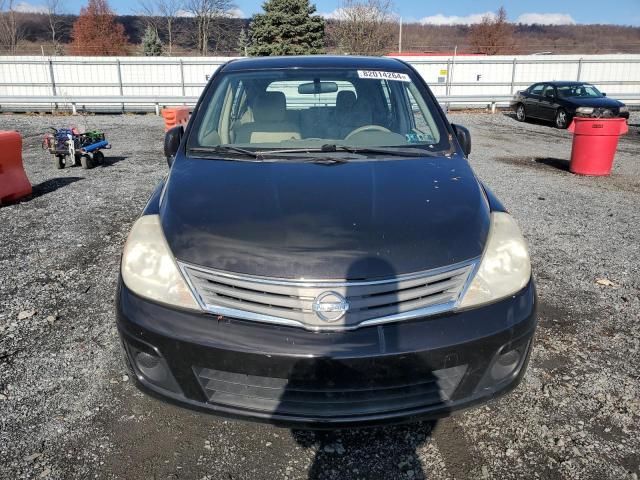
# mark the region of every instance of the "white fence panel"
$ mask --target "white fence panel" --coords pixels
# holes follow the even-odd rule
[[[184,103],[193,104],[210,77],[230,57],[0,57],[0,110],[68,108],[74,103],[91,110],[107,110],[120,111],[123,107],[127,110],[153,110],[169,101],[174,104],[176,97],[186,97]],[[534,82],[553,80],[581,80],[591,82],[614,98],[617,94],[626,95],[627,103],[640,103],[640,55],[623,55],[483,56],[447,56],[399,57],[414,66],[431,87],[437,97],[459,97],[451,103],[479,104],[494,103],[491,97],[500,97],[499,102],[504,104],[508,96]],[[103,104],[81,97],[102,97],[129,97],[130,101],[119,105],[113,99]],[[58,96],[54,103],[40,103],[47,96]],[[40,96],[40,102],[37,106],[28,98]],[[130,97],[154,97],[134,101]],[[11,97],[20,98],[22,103],[11,101]]]

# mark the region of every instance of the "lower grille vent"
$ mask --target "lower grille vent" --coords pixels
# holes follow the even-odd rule
[[[335,417],[351,415],[361,415],[414,409],[447,402],[451,397],[467,369],[466,364],[438,370],[411,381],[404,379],[400,382],[375,384],[357,383],[349,387],[330,387],[322,388],[304,381],[248,375],[204,368],[195,368],[196,375],[210,403],[261,411],[273,414],[290,415],[302,415],[318,417]]]

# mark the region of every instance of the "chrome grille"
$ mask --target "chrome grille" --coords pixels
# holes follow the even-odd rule
[[[438,313],[452,309],[458,300],[475,265],[475,261],[443,268],[403,275],[392,278],[368,281],[312,280],[294,280],[244,275],[214,270],[186,264],[180,266],[202,307],[211,313],[242,319],[302,327],[312,330],[341,330],[408,319]],[[337,320],[323,318],[323,309],[313,305],[315,300],[328,294],[345,300],[348,310]]]
[[[616,116],[615,112],[608,108],[602,107],[595,107],[591,116],[591,117],[598,118],[612,118]]]

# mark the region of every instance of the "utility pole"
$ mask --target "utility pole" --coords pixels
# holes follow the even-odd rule
[[[399,55],[402,51],[402,32],[403,22],[402,17],[400,17],[399,24],[399,34],[398,51]]]

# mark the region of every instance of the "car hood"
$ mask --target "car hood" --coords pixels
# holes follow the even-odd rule
[[[359,279],[383,277],[441,267],[481,256],[489,229],[490,213],[484,191],[464,158],[454,154],[453,158],[423,158],[359,161],[331,165],[288,161],[272,162],[256,162],[187,158],[178,158],[172,167],[160,209],[163,229],[169,245],[178,260],[221,270],[268,277],[322,279]]]
[[[570,97],[566,100],[577,106],[584,106],[598,108],[596,107],[607,108],[618,108],[624,104],[617,100],[608,97],[590,98]]]

